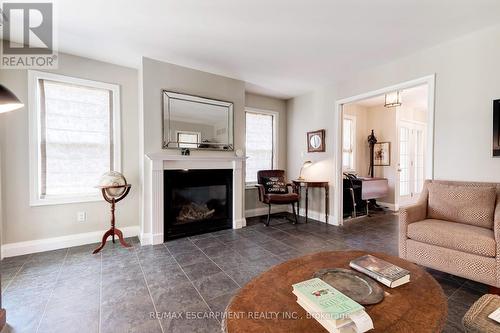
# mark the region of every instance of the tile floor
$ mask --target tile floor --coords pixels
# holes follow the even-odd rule
[[[162,245],[140,247],[136,238],[128,240],[134,244],[133,249],[125,249],[111,243],[98,255],[90,254],[95,245],[90,245],[3,259],[2,264],[2,285],[4,306],[7,310],[10,332],[105,332],[220,332],[219,318],[186,319],[186,313],[223,311],[231,297],[254,276],[283,261],[312,252],[325,250],[364,249],[397,255],[397,215],[387,214],[352,222],[341,228],[314,222],[294,226],[285,219],[277,217],[273,218],[271,227],[264,227],[259,217],[248,219],[248,227],[238,230],[226,230],[168,242]],[[488,290],[486,286],[444,273],[431,271],[443,288],[449,302],[449,316],[445,332],[462,332],[460,320],[470,305]],[[178,312],[183,312],[182,317],[175,317]]]

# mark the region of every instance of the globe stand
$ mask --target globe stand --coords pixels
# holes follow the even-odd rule
[[[131,247],[131,245],[125,242],[122,232],[117,228],[115,228],[115,204],[120,201],[126,197],[130,190],[131,186],[129,183],[125,185],[121,185],[101,187],[101,191],[104,198],[107,202],[111,204],[111,227],[103,236],[102,241],[100,246],[93,251],[93,254],[100,252],[104,247],[109,236],[112,236],[112,242],[115,243],[115,234],[118,238],[120,243],[123,247]],[[113,197],[109,196],[106,190],[109,189],[118,189],[121,188],[125,188],[124,192],[118,197]]]

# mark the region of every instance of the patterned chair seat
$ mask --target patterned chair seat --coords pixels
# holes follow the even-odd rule
[[[471,225],[434,219],[426,219],[421,221],[412,223],[408,225],[407,235],[409,239],[424,243],[438,246],[487,257],[496,257],[496,244],[493,231],[489,229]]]

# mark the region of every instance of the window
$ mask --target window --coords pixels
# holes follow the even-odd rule
[[[277,165],[277,155],[276,132],[278,113],[274,112],[253,109],[246,112],[246,153],[247,157],[246,164],[246,184],[255,184],[257,181],[257,172],[260,170],[274,169]]]
[[[201,142],[201,133],[197,132],[179,131],[177,131],[177,137],[178,147],[181,148],[197,148],[199,143]]]
[[[345,171],[355,171],[355,154],[356,122],[356,118],[351,115],[345,115],[343,121],[343,153],[342,157],[343,169]]]
[[[115,85],[63,76],[44,72],[29,71],[30,122],[30,205],[55,204],[101,200],[99,190],[95,187],[103,173],[112,170],[120,171],[120,122],[119,87]]]

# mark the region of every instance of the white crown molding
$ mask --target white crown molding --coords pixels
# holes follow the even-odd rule
[[[102,236],[108,230],[101,230],[103,231],[88,232],[57,237],[33,240],[14,243],[3,244],[1,247],[2,258],[47,251],[82,245],[101,242]],[[138,235],[139,231],[139,226],[131,226],[120,228],[123,233],[124,237],[133,237]]]

